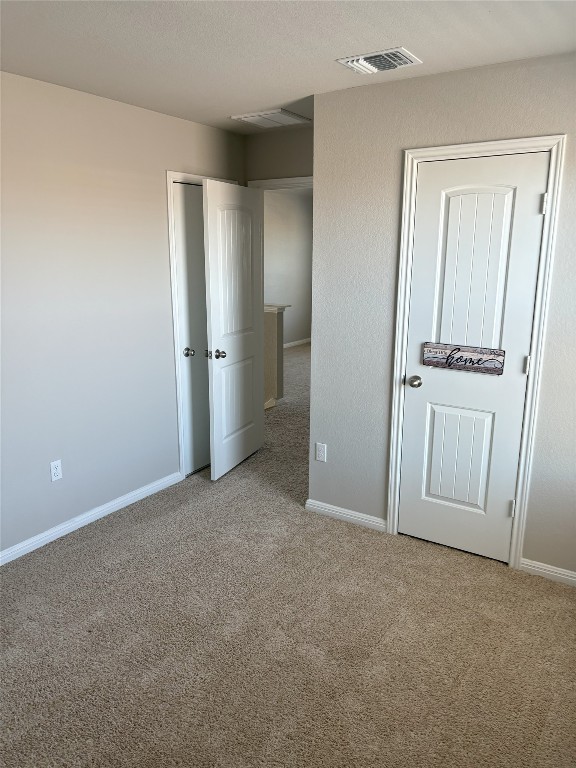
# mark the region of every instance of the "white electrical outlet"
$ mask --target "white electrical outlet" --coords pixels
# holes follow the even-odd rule
[[[50,463],[51,478],[52,482],[62,479],[63,476],[62,471],[62,467],[61,460],[55,460]]]
[[[316,442],[315,447],[315,457],[317,461],[323,462],[327,462],[327,448],[326,444]]]

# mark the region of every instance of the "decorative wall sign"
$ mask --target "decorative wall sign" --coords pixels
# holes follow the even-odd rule
[[[504,350],[463,346],[452,344],[439,344],[427,341],[423,346],[423,365],[454,370],[475,372],[500,376],[503,372],[505,354]]]

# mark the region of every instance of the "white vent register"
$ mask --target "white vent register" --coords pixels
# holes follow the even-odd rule
[[[402,47],[377,52],[339,59],[337,61],[357,73],[362,74],[374,74],[380,72],[392,70],[402,67],[420,64],[423,62],[408,51]]]
[[[282,108],[256,113],[232,116],[231,119],[244,122],[264,128],[270,128],[301,124],[306,124],[311,123],[311,119]]]

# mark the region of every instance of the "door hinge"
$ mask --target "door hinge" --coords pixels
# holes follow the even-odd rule
[[[547,213],[547,206],[548,194],[547,192],[542,194],[541,205],[541,214],[544,215]]]
[[[524,371],[527,376],[529,375],[531,363],[531,355],[527,355],[525,358],[525,369]]]
[[[515,517],[516,507],[516,499],[512,499],[510,505],[510,517],[513,518]]]

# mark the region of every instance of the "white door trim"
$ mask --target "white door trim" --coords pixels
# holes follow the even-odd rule
[[[400,489],[400,471],[403,427],[406,355],[413,253],[413,239],[416,209],[416,189],[419,164],[423,162],[544,151],[550,153],[547,205],[543,228],[532,337],[530,372],[528,379],[516,495],[516,513],[513,522],[509,566],[520,569],[525,528],[529,486],[532,465],[535,427],[539,395],[542,363],[556,231],[565,140],[565,134],[540,137],[515,139],[409,150],[405,150],[403,201],[395,340],[395,353],[392,398],[387,529],[390,534],[398,534]]]
[[[167,199],[168,221],[169,252],[173,331],[175,370],[178,432],[179,474],[184,478],[184,433],[185,427],[183,417],[182,384],[182,356],[179,351],[180,327],[178,297],[179,276],[177,267],[175,227],[175,212],[173,189],[173,182],[179,182],[202,186],[203,180],[216,178],[209,176],[195,175],[181,172],[167,171]],[[239,182],[222,179],[214,179],[234,184]]]
[[[280,190],[300,188],[313,188],[313,179],[312,175],[307,177],[297,177],[249,181],[247,185],[249,187],[254,187],[266,190]]]

